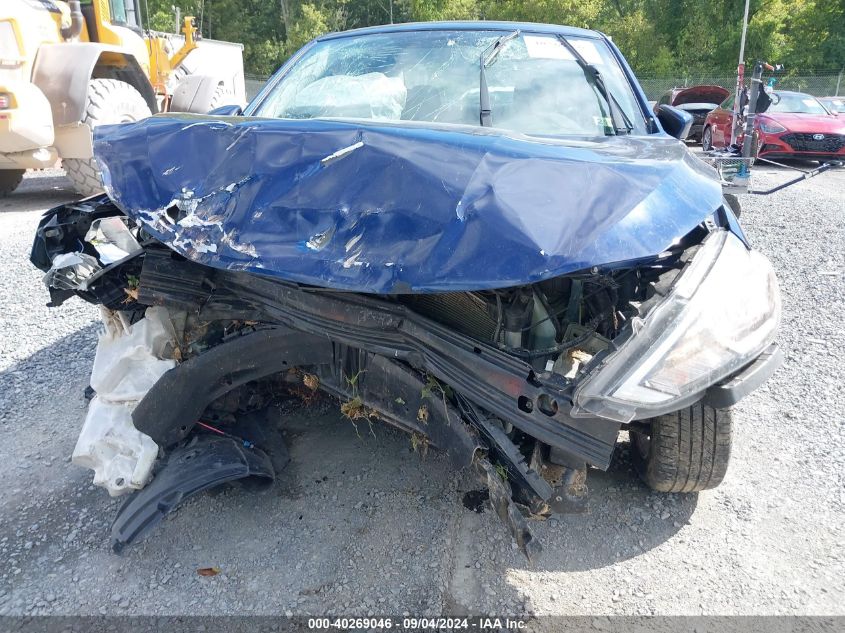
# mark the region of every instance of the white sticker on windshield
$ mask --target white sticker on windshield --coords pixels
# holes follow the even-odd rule
[[[525,44],[527,53],[530,58],[557,59],[572,60],[573,58],[569,52],[557,38],[545,36],[528,35],[524,35],[523,40]]]
[[[594,65],[599,65],[603,63],[603,60],[599,51],[594,42],[588,40],[578,39],[569,39],[572,46],[584,59],[588,63]]]
[[[810,107],[814,107],[817,105],[816,104],[815,100],[809,99],[803,99],[802,101],[806,106]]]

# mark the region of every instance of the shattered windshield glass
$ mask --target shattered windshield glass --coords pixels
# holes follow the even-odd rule
[[[502,35],[502,31],[414,31],[350,36],[326,40],[313,45],[280,80],[253,113],[258,116],[298,119],[325,118],[350,118],[383,121],[416,121],[446,124],[480,125],[480,56]],[[608,104],[566,48],[555,35],[523,32],[506,42],[485,70],[494,127],[537,136],[598,136],[615,133]],[[645,133],[645,124],[630,86],[607,45],[600,39],[580,37],[566,38],[589,65],[594,65],[602,74],[608,88],[634,125],[634,133]]]

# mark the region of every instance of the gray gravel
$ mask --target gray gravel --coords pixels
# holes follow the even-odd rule
[[[775,262],[783,291],[784,315],[780,339],[788,360],[772,381],[738,405],[733,463],[722,487],[699,495],[664,495],[650,492],[635,479],[624,446],[610,472],[591,472],[592,513],[535,525],[546,551],[534,568],[517,552],[494,514],[466,511],[459,499],[473,483],[435,454],[421,460],[403,435],[381,426],[360,435],[331,407],[317,405],[286,412],[293,464],[271,491],[258,495],[230,492],[193,499],[172,516],[146,542],[117,557],[108,548],[107,529],[119,503],[91,485],[89,472],[68,463],[86,408],[82,398],[96,342],[96,309],[76,299],[49,311],[39,274],[26,260],[40,212],[73,196],[60,171],[28,176],[21,190],[0,204],[0,442],[2,446],[0,504],[0,614],[438,614],[444,611],[552,614],[845,614],[845,539],[843,533],[845,494],[845,394],[843,387],[845,292],[845,170],[802,184],[770,197],[744,197],[743,221],[751,241]],[[758,170],[760,181],[784,178],[782,171]],[[200,577],[197,568],[219,566],[219,576]]]

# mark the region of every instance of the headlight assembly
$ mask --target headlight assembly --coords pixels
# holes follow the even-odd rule
[[[786,128],[775,121],[771,121],[767,120],[760,123],[760,127],[763,132],[776,134],[777,133],[785,132]]]
[[[756,358],[774,339],[780,317],[780,295],[773,268],[767,259],[758,252],[748,250],[734,234],[726,231],[715,231],[708,236],[667,296],[642,319],[633,318],[631,335],[575,390],[573,415],[595,415],[622,422],[650,417],[680,408],[708,387],[731,375]]]

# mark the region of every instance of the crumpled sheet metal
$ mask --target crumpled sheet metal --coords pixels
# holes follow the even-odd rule
[[[101,126],[95,130],[95,154],[103,171],[107,193],[124,212],[145,224],[149,232],[191,260],[214,267],[250,271],[317,286],[371,293],[434,292],[499,288],[530,283],[593,266],[651,257],[661,252],[718,209],[722,191],[708,168],[688,154],[680,142],[667,137],[611,137],[599,142],[565,142],[507,135],[495,129],[327,120],[285,120],[169,114],[122,126]]]

